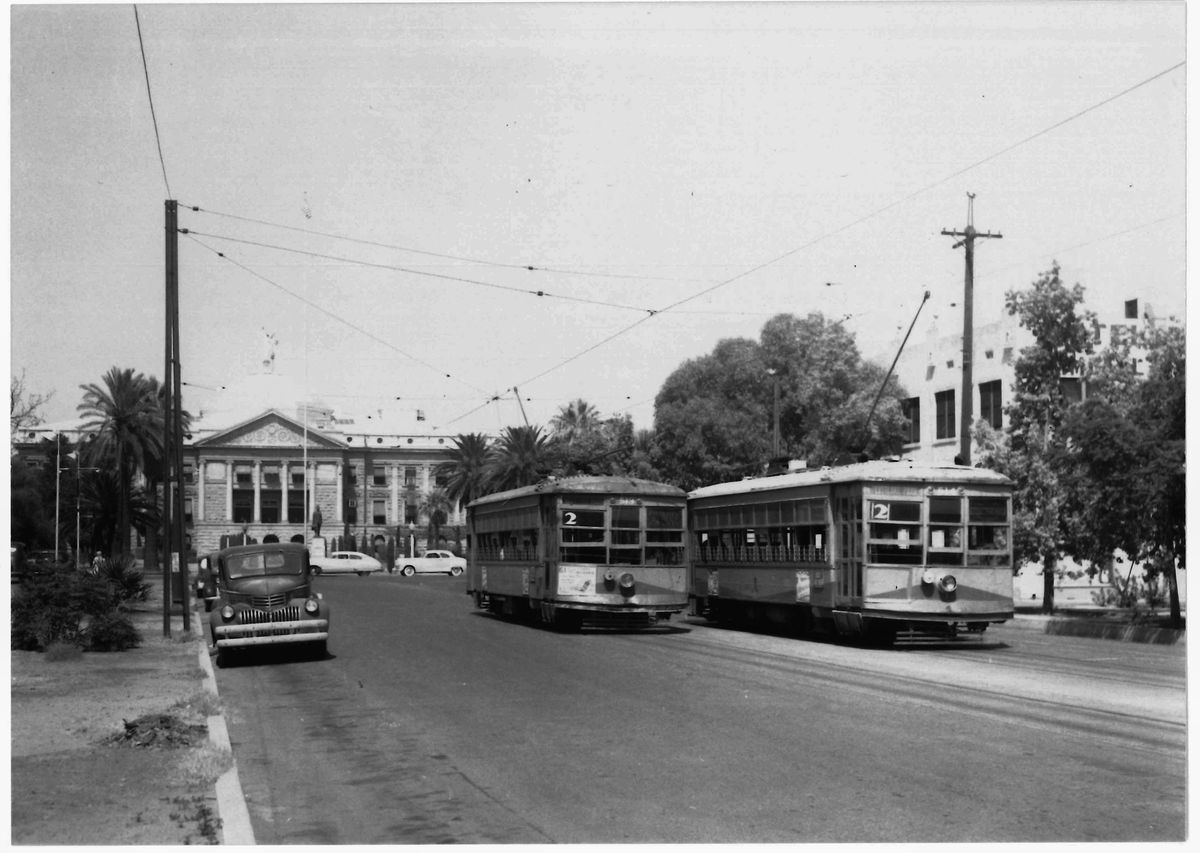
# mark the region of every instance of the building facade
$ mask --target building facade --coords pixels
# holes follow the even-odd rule
[[[952,334],[940,334],[933,326],[924,339],[910,340],[896,364],[895,378],[909,395],[902,403],[908,422],[908,442],[904,445],[903,454],[922,464],[952,464],[960,450],[963,365],[963,336],[960,330]],[[1000,321],[975,327],[972,366],[972,399],[973,423],[982,419],[998,430],[1009,426],[1003,409],[1011,403],[1015,379],[1015,365],[1022,349],[1033,344],[1032,334],[1020,326],[1016,317],[1006,317]],[[1096,312],[1099,326],[1095,344],[1097,351],[1152,325],[1167,326],[1181,324],[1177,317],[1156,317],[1152,309],[1136,298],[1113,310]],[[1086,382],[1079,376],[1062,377],[1062,388],[1069,398],[1080,400],[1086,396]],[[1145,373],[1145,353],[1133,352],[1135,370]],[[972,461],[977,451],[973,446]]]

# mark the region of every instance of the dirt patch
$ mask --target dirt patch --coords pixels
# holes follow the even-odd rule
[[[132,615],[143,644],[126,652],[85,653],[68,660],[50,660],[45,653],[10,651],[12,836],[13,844],[78,844],[97,845],[218,843],[219,837],[214,782],[232,761],[207,740],[206,716],[219,712],[214,699],[203,689],[197,638],[183,632],[181,614],[172,616],[172,638],[163,638],[161,600],[155,583],[149,600]]]

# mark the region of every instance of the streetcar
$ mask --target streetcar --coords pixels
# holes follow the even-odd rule
[[[918,465],[906,460],[879,460],[829,468],[803,470],[699,488],[688,494],[691,558],[689,613],[714,621],[776,627],[804,634],[818,631],[887,644],[901,636],[957,636],[960,631],[975,633],[1012,618],[1011,480],[996,472],[971,467]]]
[[[636,478],[613,476],[580,476],[545,480],[538,484],[492,494],[470,502],[467,514],[468,542],[467,591],[478,607],[500,615],[529,619],[572,632],[584,627],[637,629],[651,626],[685,610],[688,603],[686,545],[686,492],[673,486]]]

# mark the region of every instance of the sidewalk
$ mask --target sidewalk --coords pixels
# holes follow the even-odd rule
[[[1186,629],[1173,629],[1154,622],[1133,623],[1128,611],[1087,609],[1062,609],[1048,615],[1043,613],[1018,610],[1011,624],[1015,627],[1034,630],[1053,635],[1102,638],[1121,641],[1160,644],[1173,644],[1186,641]]]

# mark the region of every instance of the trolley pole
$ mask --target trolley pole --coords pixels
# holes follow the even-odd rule
[[[960,464],[969,466],[971,462],[971,426],[973,419],[973,288],[974,242],[977,238],[1002,238],[1002,234],[982,233],[976,231],[973,224],[973,211],[974,193],[967,193],[969,201],[968,210],[968,224],[963,231],[942,230],[942,235],[962,238],[952,248],[965,247],[964,307],[963,356],[960,429]]]

